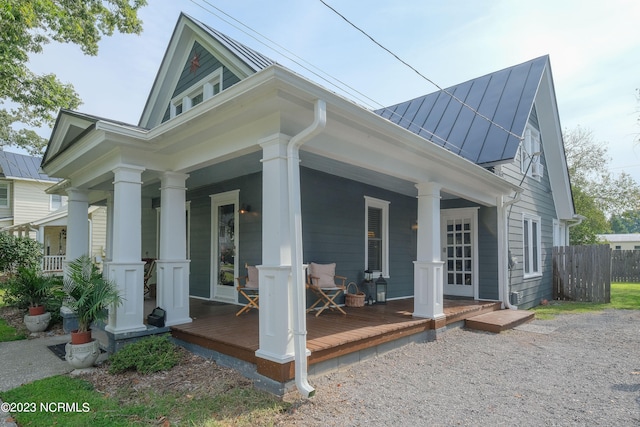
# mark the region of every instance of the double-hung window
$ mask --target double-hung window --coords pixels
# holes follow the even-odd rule
[[[0,183],[0,207],[9,207],[9,184],[7,183]]]
[[[389,202],[365,196],[365,231],[366,235],[365,254],[365,269],[372,271],[375,274],[381,274],[387,278],[389,275],[389,245],[388,229],[389,213]]]
[[[525,131],[525,136],[522,142],[521,153],[521,171],[522,173],[539,181],[544,173],[544,166],[541,160],[541,151],[540,132],[529,125]]]
[[[541,263],[541,222],[540,217],[528,214],[523,214],[522,224],[523,226],[523,252],[524,278],[538,276],[542,274]]]

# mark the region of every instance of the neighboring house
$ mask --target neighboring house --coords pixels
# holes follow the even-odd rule
[[[389,298],[414,298],[414,316],[442,320],[444,295],[503,301],[506,306],[531,307],[552,296],[552,245],[566,245],[568,225],[577,219],[574,211],[549,60],[544,56],[448,89],[473,109],[469,109],[442,91],[374,112],[314,83],[194,19],[181,14],[137,126],[73,111],[61,110],[41,167],[50,175],[63,179],[49,191],[69,197],[68,257],[87,253],[86,223],[73,221],[92,204],[108,206],[106,272],[117,283],[126,302],[112,312],[106,331],[116,337],[145,332],[143,301],[143,257],[157,257],[157,305],[165,309],[167,326],[190,322],[189,297],[232,303],[241,302],[230,278],[244,273],[244,264],[260,266],[260,341],[256,356],[265,363],[278,365],[291,360],[293,349],[293,319],[306,308],[293,296],[304,291],[302,263],[338,262],[337,273],[359,282],[368,268],[387,278]]]
[[[61,271],[66,249],[67,217],[67,197],[59,194],[47,194],[46,190],[60,180],[49,177],[40,171],[41,158],[0,150],[0,231],[32,238],[43,244],[44,258],[43,265],[44,271]],[[89,212],[89,219],[95,232],[91,234],[92,254],[99,255],[104,248],[105,240],[106,209],[102,207],[92,207]]]
[[[605,234],[597,235],[598,238],[602,243],[610,245],[611,249],[618,250],[640,250],[640,233],[631,233],[627,234]]]

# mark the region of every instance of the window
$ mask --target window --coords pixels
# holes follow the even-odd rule
[[[523,248],[524,270],[524,277],[540,276],[542,272],[541,267],[541,239],[540,218],[529,214],[523,214]]]
[[[60,195],[56,195],[54,194],[50,196],[50,210],[54,211],[60,208],[64,205],[66,205],[66,196],[64,197]]]
[[[615,250],[621,250],[621,248],[622,250],[621,245],[616,245],[615,248]]]
[[[9,184],[7,183],[0,183],[0,207],[9,207]]]
[[[170,117],[172,118],[184,112],[208,99],[221,92],[223,88],[223,68],[221,67],[216,70],[177,96],[173,98],[170,104]]]
[[[532,127],[528,126],[525,132],[525,137],[522,142],[521,153],[521,171],[522,173],[539,181],[544,172],[544,167],[541,161],[541,152],[540,133]]]
[[[640,250],[640,245],[634,245],[634,250]]]
[[[365,268],[386,277],[389,277],[388,254],[388,222],[389,202],[365,196],[365,231],[366,235],[365,254]]]

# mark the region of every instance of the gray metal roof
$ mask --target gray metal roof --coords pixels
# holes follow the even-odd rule
[[[209,33],[213,37],[241,60],[249,67],[256,72],[276,63],[275,61],[218,31],[188,15],[182,14]]]
[[[443,90],[375,111],[378,114],[403,127],[477,164],[489,165],[513,160],[518,150],[519,139],[494,125],[457,101]],[[534,104],[535,97],[545,68],[549,61],[548,55],[450,87],[446,90],[483,115],[516,135],[522,136]]]
[[[59,180],[47,176],[46,174],[40,172],[41,158],[20,154],[0,150],[0,177],[3,177],[17,179],[25,179],[42,180],[55,182]]]

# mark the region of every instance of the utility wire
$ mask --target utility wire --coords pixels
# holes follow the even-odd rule
[[[430,135],[432,140],[439,140],[445,145],[449,145],[458,149],[462,153],[467,151],[453,143],[392,110],[386,106],[355,89],[339,79],[322,70],[276,42],[238,20],[206,0],[200,0],[204,3],[258,36],[249,33],[249,32],[221,16],[217,13],[200,4],[195,0],[189,0],[195,5],[245,34],[271,50],[289,60],[318,77],[329,84],[352,96],[372,110],[375,108],[371,105],[354,95],[350,91],[354,92],[365,98],[392,115],[408,122],[422,131]],[[261,40],[261,38],[265,40],[317,70],[318,72],[311,70],[304,65]],[[340,86],[319,74],[320,72],[335,81],[340,83],[343,87]],[[521,138],[514,134],[520,140]]]
[[[418,70],[389,49],[383,45],[366,32],[360,28],[338,11],[323,0],[318,0],[324,5],[340,17],[350,25],[369,39],[378,46],[384,50],[417,74],[422,78],[433,85],[441,91],[445,93],[465,107],[469,109],[475,114],[487,121],[491,124],[522,141],[522,137],[513,133],[512,132],[481,113],[450,92],[443,88],[427,77]]]

